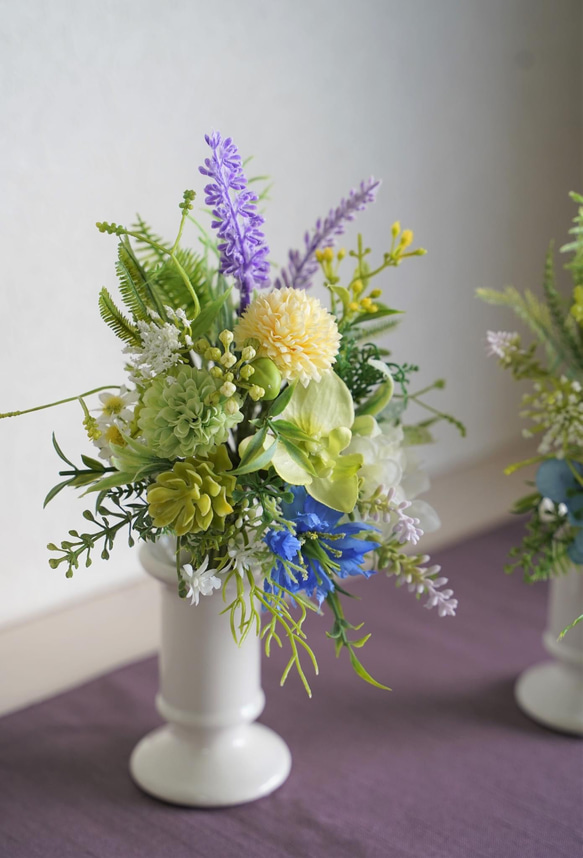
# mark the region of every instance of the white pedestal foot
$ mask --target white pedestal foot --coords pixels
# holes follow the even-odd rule
[[[217,807],[243,804],[268,795],[285,781],[291,768],[291,755],[285,742],[273,731],[261,724],[250,724],[243,727],[213,732],[186,729],[170,725],[164,726],[146,736],[135,748],[130,761],[130,770],[133,778],[143,790],[156,797],[172,803],[195,807]]]
[[[583,736],[583,675],[580,670],[549,661],[534,666],[524,672],[519,678],[515,687],[516,700],[525,713],[543,725],[561,731]]]

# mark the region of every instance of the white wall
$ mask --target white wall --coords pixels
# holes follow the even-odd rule
[[[519,433],[515,387],[483,356],[484,329],[511,323],[472,297],[476,286],[538,285],[547,239],[564,235],[571,213],[566,192],[581,185],[581,4],[576,0],[266,0],[208,2],[135,0],[0,1],[0,223],[2,316],[0,410],[24,408],[120,379],[121,362],[115,338],[99,320],[95,301],[101,284],[114,285],[115,239],[98,234],[93,222],[104,219],[127,223],[137,211],[171,235],[184,187],[203,187],[196,169],[204,154],[203,134],[214,127],[234,136],[244,154],[256,154],[255,168],[274,177],[267,228],[274,259],[283,261],[288,246],[298,246],[305,229],[363,177],[373,173],[385,180],[377,205],[358,222],[380,256],[394,218],[411,228],[430,255],[386,276],[387,299],[408,312],[402,330],[391,338],[396,359],[421,363],[421,383],[445,375],[450,385],[439,402],[468,422],[469,438],[462,443],[447,427],[428,457],[434,471],[453,467],[507,443]],[[44,545],[79,524],[81,505],[73,495],[62,496],[43,513],[40,507],[46,490],[55,482],[58,463],[49,441],[53,428],[66,451],[75,456],[83,441],[79,407],[73,405],[0,423],[2,465],[1,509],[0,624],[124,582],[139,574],[135,560],[121,550],[110,564],[98,563],[69,582],[48,567]]]

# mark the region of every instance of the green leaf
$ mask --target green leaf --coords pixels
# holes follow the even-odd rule
[[[269,417],[275,417],[282,413],[289,403],[294,392],[296,381],[286,387],[273,402],[269,410]]]
[[[101,472],[105,471],[105,466],[99,461],[90,457],[85,455],[81,455],[81,458],[86,467],[94,471]]]
[[[285,437],[281,437],[280,442],[288,454],[296,464],[313,477],[317,477],[317,473],[314,468],[307,455],[294,444]]]
[[[205,308],[191,325],[191,335],[193,340],[208,332],[230,294],[232,287],[229,287],[229,289],[220,295]]]
[[[343,306],[345,314],[349,309],[349,305],[351,301],[351,296],[349,291],[345,287],[339,286],[329,286],[330,290],[339,298]]]
[[[88,471],[77,471],[76,475],[70,480],[70,485],[73,487],[81,487],[94,482],[99,479],[104,472],[104,468],[100,472]]]
[[[583,622],[583,614],[581,614],[561,632],[558,638],[558,641],[561,641],[567,633],[571,630],[581,622]]]
[[[353,641],[351,641],[351,646],[357,648],[362,648],[367,642],[370,638],[372,633],[368,633],[363,637],[357,640]]]
[[[375,415],[383,411],[387,406],[392,398],[394,390],[394,380],[389,375],[365,401],[360,404],[356,410],[357,416],[368,415]]]
[[[44,500],[43,505],[43,509],[47,506],[49,502],[67,486],[70,485],[71,481],[72,480],[68,479],[54,486],[48,493]]]
[[[403,314],[404,311],[397,310],[383,305],[377,304],[379,308],[375,313],[361,313],[347,326],[351,328],[366,322],[378,320],[382,318],[399,314]]]
[[[295,424],[289,421],[281,419],[271,423],[272,428],[280,435],[292,441],[305,442],[310,442],[314,439]]]
[[[541,461],[545,458],[543,455],[538,455],[531,458],[512,464],[508,466],[504,469],[504,474],[508,476],[523,467],[530,465],[535,464]]]
[[[267,436],[268,428],[267,424],[264,424],[250,439],[244,449],[241,459],[240,465],[246,464],[250,460],[263,449],[264,442]]]
[[[383,685],[374,679],[366,670],[360,662],[352,650],[351,648],[349,652],[351,664],[356,674],[366,682],[380,689],[391,691],[392,689]]]
[[[117,471],[100,480],[86,491],[83,496],[95,492],[102,492],[108,489],[132,484],[136,478],[134,474],[126,472]]]
[[[71,467],[75,469],[74,465],[65,455],[59,445],[56,439],[54,431],[52,435],[52,440],[53,446],[59,457],[63,461]]]
[[[413,425],[403,426],[404,438],[405,445],[410,446],[434,443],[435,439],[427,425],[416,424],[418,425]]]
[[[275,453],[277,446],[277,442],[275,439],[272,444],[265,450],[263,450],[244,463],[240,464],[238,468],[229,472],[229,474],[240,475],[251,473],[258,470],[265,469],[271,461]]]

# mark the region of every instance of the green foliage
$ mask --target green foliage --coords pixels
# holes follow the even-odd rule
[[[381,360],[381,353],[379,347],[372,343],[367,343],[361,346],[357,344],[354,336],[346,331],[342,338],[334,369],[336,373],[344,382],[350,390],[355,406],[357,406],[368,397],[375,388],[384,381],[384,376],[381,371],[368,363],[370,358]]]
[[[571,271],[575,286],[583,286],[583,196],[571,191],[570,196],[573,201],[578,204],[578,212],[574,219],[574,226],[569,230],[569,234],[575,236],[575,240],[566,244],[560,248],[560,252],[565,253],[574,253],[573,259],[564,266]]]
[[[146,268],[153,289],[159,294],[164,306],[169,306],[175,310],[182,309],[189,319],[194,317],[194,304],[191,293],[187,287],[183,276],[173,259],[168,258],[152,269]],[[178,249],[174,255],[198,296],[201,308],[206,306],[212,301],[212,295],[208,284],[209,276],[204,259],[198,256],[191,249]]]
[[[96,527],[92,532],[80,533],[76,530],[69,530],[70,540],[63,540],[59,546],[49,542],[48,549],[60,555],[49,560],[50,567],[56,570],[62,563],[66,564],[66,577],[70,578],[83,560],[86,567],[92,564],[92,552],[96,549],[100,550],[100,558],[108,560],[117,534],[122,530],[127,528],[129,546],[135,545],[135,537],[144,540],[153,541],[160,536],[161,531],[153,528],[147,504],[141,497],[145,487],[142,483],[108,492],[109,507],[105,505],[104,496],[100,495],[97,500],[95,514],[89,510],[84,510],[83,517]]]
[[[572,565],[567,551],[574,538],[574,529],[566,522],[565,517],[549,510],[543,518],[539,514],[538,508],[542,498],[539,493],[532,493],[518,502],[514,511],[521,514],[530,513],[530,518],[526,525],[526,531],[520,545],[512,548],[509,554],[511,562],[505,565],[505,573],[510,574],[517,569],[522,569],[525,581],[530,583],[541,580],[546,580],[555,575],[567,573]]]
[[[564,354],[571,357],[573,363],[578,370],[583,369],[583,350],[579,328],[570,313],[556,287],[554,268],[553,248],[552,243],[546,255],[543,289],[550,315],[556,334],[557,339]]]
[[[435,439],[430,430],[430,426],[437,422],[437,418],[432,418],[415,424],[403,426],[404,438],[404,442],[406,446],[422,445],[432,443],[434,443]]]
[[[232,635],[239,646],[253,629],[264,641],[266,655],[269,657],[273,641],[282,649],[282,637],[286,638],[291,650],[291,655],[279,682],[283,686],[291,670],[295,668],[309,697],[312,693],[301,662],[300,654],[302,650],[307,654],[317,675],[319,671],[316,657],[306,641],[306,634],[303,629],[308,610],[317,612],[318,608],[300,592],[292,594],[278,584],[278,593],[265,593],[262,583],[257,584],[251,571],[247,571],[247,578],[245,582],[234,569],[226,577],[223,584],[223,597],[226,602],[229,585],[236,584],[236,594],[223,612],[229,614]],[[291,613],[289,602],[290,598],[300,608],[300,616],[297,620]],[[261,613],[267,614],[267,621],[261,630]],[[266,580],[270,580],[267,573]]]
[[[326,602],[334,617],[332,631],[325,634],[334,641],[336,656],[344,649],[348,650],[351,665],[358,676],[368,683],[378,688],[390,691],[391,689],[375,680],[364,667],[357,656],[355,650],[363,647],[370,638],[370,633],[352,641],[348,636],[350,631],[359,631],[364,624],[352,625],[345,619],[339,593],[343,592],[347,595],[350,595],[337,586],[335,590],[327,595]]]
[[[128,237],[121,240],[118,249],[118,260],[116,264],[116,270],[119,281],[119,287],[123,302],[130,311],[135,321],[140,320],[151,321],[148,309],[158,313],[161,317],[165,318],[164,309],[159,298],[153,291],[144,269],[132,250]]]
[[[495,305],[509,307],[524,322],[535,335],[540,343],[544,345],[549,360],[552,366],[556,367],[566,361],[566,352],[556,337],[548,307],[531,292],[527,289],[522,295],[515,287],[509,286],[502,291],[490,289],[477,289],[477,295],[488,303]]]
[[[131,345],[139,346],[141,342],[138,330],[124,315],[115,304],[110,294],[104,286],[99,295],[99,299],[98,304],[101,317],[121,340]]]
[[[86,468],[78,468],[66,457],[57,441],[54,432],[52,438],[53,446],[59,457],[70,468],[59,471],[59,475],[67,478],[53,487],[48,493],[42,506],[46,507],[50,501],[54,499],[65,487],[81,488],[92,484],[103,478],[106,473],[111,473],[115,469],[105,467],[101,462],[95,459],[82,455],[82,461]]]

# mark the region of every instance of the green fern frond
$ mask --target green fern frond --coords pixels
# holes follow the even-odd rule
[[[116,263],[116,271],[119,281],[119,288],[123,302],[135,321],[142,320],[149,320],[147,295],[142,285],[142,279],[136,276],[135,267],[127,251],[128,243],[121,241],[118,247],[118,259]]]
[[[385,333],[396,328],[400,324],[400,320],[391,320],[386,322],[371,326],[365,329],[361,328],[356,334],[355,338],[357,342],[368,340],[380,334]]]
[[[160,249],[153,245],[165,246],[164,239],[153,231],[147,223],[137,213],[136,218],[136,223],[132,225],[132,231],[139,234],[135,238],[138,243],[137,253],[143,265],[150,267],[164,260],[166,255]]]
[[[526,290],[523,296],[515,287],[509,286],[502,291],[487,289],[477,289],[477,295],[488,303],[495,305],[509,307],[530,329],[544,347],[551,363],[558,365],[567,359],[563,348],[555,336],[549,310],[532,292]]]
[[[192,296],[180,272],[172,259],[168,259],[148,273],[152,287],[159,294],[164,305],[169,306],[173,309],[183,309],[190,319],[194,308]],[[175,256],[190,282],[198,297],[201,309],[206,306],[212,301],[212,295],[210,291],[209,278],[205,261],[189,249],[177,249]]]
[[[137,328],[126,318],[116,305],[107,289],[103,287],[99,295],[98,305],[101,317],[120,339],[129,344],[139,346],[141,342]]]
[[[583,196],[571,191],[570,196],[574,202],[579,204],[577,215],[573,219],[574,226],[569,230],[569,234],[575,236],[575,240],[564,245],[560,248],[560,252],[565,253],[574,253],[573,259],[565,265],[565,268],[571,271],[575,285],[578,286],[583,286]]]
[[[563,300],[556,287],[553,254],[553,245],[552,242],[546,256],[543,288],[550,316],[560,343],[564,351],[571,355],[575,364],[579,369],[583,369],[583,352],[580,337],[571,324],[573,320],[564,304]]]
[[[118,246],[118,260],[116,268],[120,282],[120,292],[125,305],[131,312],[135,320],[150,320],[148,309],[155,311],[162,319],[166,319],[163,303],[150,284],[147,274],[132,249],[128,239],[124,239]]]

